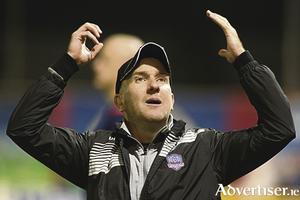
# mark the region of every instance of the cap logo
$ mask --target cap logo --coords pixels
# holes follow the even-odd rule
[[[182,156],[178,154],[170,154],[172,155],[168,155],[166,158],[168,163],[168,167],[174,169],[175,171],[179,171],[184,165],[184,163],[182,159]]]

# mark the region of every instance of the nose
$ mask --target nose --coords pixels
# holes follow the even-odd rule
[[[148,88],[148,93],[155,93],[159,92],[160,88],[159,85],[156,80],[151,80],[153,81],[150,81]]]

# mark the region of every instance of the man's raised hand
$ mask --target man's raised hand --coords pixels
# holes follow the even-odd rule
[[[103,43],[100,43],[97,38],[99,38],[102,33],[101,29],[95,24],[90,23],[86,23],[83,25],[77,30],[72,34],[67,53],[76,61],[79,66],[86,64],[95,58],[95,57],[101,49],[103,47]],[[86,42],[87,38],[91,39],[95,45],[94,46],[90,51],[86,45]]]
[[[228,21],[227,19],[220,15],[212,12],[208,10],[206,13],[208,17],[222,28],[225,34],[225,35],[227,42],[227,49],[222,49],[219,51],[219,55],[226,58],[230,63],[233,63],[236,58],[245,51],[236,31],[231,25]]]

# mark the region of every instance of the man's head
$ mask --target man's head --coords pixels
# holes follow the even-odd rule
[[[171,71],[168,59],[166,53],[162,47],[154,43],[147,43],[140,48],[133,58],[132,58],[122,65],[118,72],[118,75],[116,83],[116,89],[115,104],[124,115],[126,120],[144,120],[148,122],[158,122],[166,123],[170,113],[173,108],[174,100],[174,96],[171,89]]]
[[[158,60],[162,63],[165,68],[165,69],[169,75],[170,81],[171,79],[171,70],[168,58],[164,48],[157,44],[152,42],[149,42],[140,47],[133,57],[126,62],[119,68],[116,83],[116,94],[118,94],[121,87],[122,83],[127,77],[131,75],[134,70],[139,67],[140,61],[145,58],[154,58]]]
[[[109,99],[113,99],[114,96],[115,82],[117,74],[117,71],[122,64],[129,59],[133,57],[138,50],[144,43],[141,39],[133,35],[125,34],[115,34],[110,36],[103,41],[104,46],[92,63],[92,68],[94,72],[94,76],[93,83],[96,88],[103,90],[107,94]]]

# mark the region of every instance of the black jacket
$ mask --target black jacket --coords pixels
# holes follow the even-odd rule
[[[163,142],[148,174],[140,199],[220,199],[219,194],[215,195],[220,184],[226,185],[256,168],[271,158],[287,145],[295,136],[295,131],[288,100],[284,94],[271,71],[266,66],[260,65],[252,58],[249,52],[245,52],[233,63],[240,77],[241,84],[248,96],[251,103],[257,111],[259,119],[256,126],[248,129],[231,131],[225,133],[211,129],[195,128],[185,131],[185,122],[174,120],[172,128],[161,133],[155,142]],[[86,190],[88,199],[114,200],[130,199],[129,180],[130,167],[129,162],[129,148],[136,143],[124,130],[120,128],[120,123],[116,123],[116,132],[105,130],[101,130],[94,132],[78,133],[72,129],[55,127],[51,126],[47,121],[52,111],[58,104],[63,94],[63,89],[66,83],[53,74],[49,72],[29,88],[14,111],[9,122],[7,132],[8,136],[25,151],[60,175],[76,185]],[[66,54],[51,67],[67,80],[78,68],[75,62]]]

